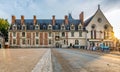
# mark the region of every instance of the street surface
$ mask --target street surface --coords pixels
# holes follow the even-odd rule
[[[120,72],[120,56],[116,56],[108,54],[104,54],[95,52],[84,51],[71,49],[52,49],[52,57],[53,61],[52,59],[53,65],[53,72]]]
[[[92,51],[88,51],[80,49],[70,49],[52,48],[53,49],[47,48],[28,48],[30,49],[25,48],[21,49],[22,48],[18,49],[0,49],[0,72],[120,72],[120,55],[118,54],[115,55],[110,53],[105,53]]]
[[[0,72],[31,72],[33,68],[34,68],[37,63],[41,58],[47,50],[48,49],[40,49],[36,48],[38,49],[0,49]]]

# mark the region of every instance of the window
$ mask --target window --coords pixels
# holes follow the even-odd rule
[[[51,39],[49,39],[49,44],[51,44]]]
[[[105,30],[108,29],[108,25],[105,25],[104,28]]]
[[[22,44],[25,44],[25,39],[22,39]]]
[[[52,26],[50,25],[49,24],[48,29],[52,29]]]
[[[62,29],[63,31],[65,27],[62,25]]]
[[[62,37],[65,37],[65,32],[62,32]]]
[[[35,26],[35,29],[38,30],[40,28],[37,26]]]
[[[25,26],[24,27],[23,25],[22,30],[25,30]]]
[[[79,45],[79,41],[77,40],[75,40],[75,45]]]
[[[79,32],[79,37],[82,37],[82,31]]]
[[[51,37],[52,36],[50,31],[49,33],[49,37]]]
[[[16,26],[13,26],[13,30],[16,30]]]
[[[91,27],[92,29],[96,29],[94,28],[96,27],[94,23]]]
[[[36,39],[36,44],[40,44],[39,43],[38,41],[40,40]]]
[[[16,40],[14,38],[13,40],[13,44],[16,44]]]
[[[71,37],[74,37],[74,32],[71,32]]]
[[[22,37],[25,37],[25,32],[22,32]]]
[[[55,36],[55,40],[58,41],[59,41],[60,37],[59,36]]]
[[[66,44],[66,40],[64,40],[64,44]]]
[[[81,30],[82,28],[80,25],[78,29]]]
[[[38,37],[38,32],[36,32],[36,37]]]
[[[27,39],[28,42],[27,42],[29,46],[30,43],[29,39],[28,41]]]
[[[96,30],[91,30],[91,39],[96,39]]]
[[[13,37],[16,37],[16,32],[13,32]]]
[[[74,28],[74,25],[71,25],[71,30],[75,29]]]
[[[101,23],[102,21],[102,19],[100,18],[98,18],[98,22]]]
[[[110,38],[109,37],[109,32],[108,31],[104,31],[104,39]]]

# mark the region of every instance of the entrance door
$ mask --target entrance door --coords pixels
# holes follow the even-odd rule
[[[58,42],[55,44],[56,48],[59,48],[60,46],[60,44]]]

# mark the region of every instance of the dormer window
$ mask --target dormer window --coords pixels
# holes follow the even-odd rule
[[[13,30],[16,30],[17,29],[16,25],[13,25]]]
[[[49,31],[50,30],[52,29],[52,25],[50,23],[48,26]]]
[[[38,24],[37,26],[36,24],[35,29],[38,30],[39,28]]]
[[[72,23],[71,28],[71,30],[74,30],[74,25]]]
[[[82,30],[83,29],[81,24],[80,26],[79,24],[78,29],[78,30]]]
[[[65,26],[63,24],[61,28],[63,31],[65,28]]]

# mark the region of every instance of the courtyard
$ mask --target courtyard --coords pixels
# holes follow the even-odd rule
[[[98,52],[92,51],[88,51],[80,49],[70,49],[52,48],[28,48],[30,49],[25,48],[19,49],[0,49],[0,72],[119,72],[120,70],[120,56],[119,54],[107,53]]]

